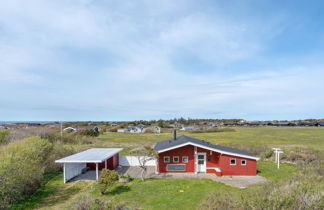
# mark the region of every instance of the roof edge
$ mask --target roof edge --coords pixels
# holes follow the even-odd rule
[[[57,160],[55,160],[55,163],[100,163],[110,158],[116,154],[123,150],[123,148],[92,148],[85,150],[81,152],[78,153],[80,153],[93,149],[113,149],[117,151],[114,154],[110,155],[105,158],[101,160],[82,160],[78,161],[64,160],[62,159],[69,157],[69,156],[67,156]],[[70,155],[71,156],[76,155],[74,154],[79,154],[77,153]]]
[[[190,142],[187,142],[185,143],[171,147],[165,149],[159,150],[156,151],[159,153],[160,153],[175,149],[181,147],[188,145],[196,146],[199,147],[213,151],[218,152],[222,154],[233,155],[233,156],[244,157],[249,159],[260,160],[260,158],[258,157],[246,155],[242,155],[242,154],[228,152],[221,150],[206,146],[204,146]]]

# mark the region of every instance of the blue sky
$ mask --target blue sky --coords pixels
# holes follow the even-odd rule
[[[269,1],[257,0],[237,1],[231,0],[223,1],[159,0],[155,1],[129,0],[122,1],[100,0],[56,0],[29,1],[5,0],[0,5],[0,120],[123,120],[172,118],[176,117],[205,118],[241,118],[249,120],[324,118],[324,5],[323,1]]]

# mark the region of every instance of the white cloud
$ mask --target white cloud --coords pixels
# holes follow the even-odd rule
[[[26,89],[14,86],[18,83],[24,83],[28,89],[35,84],[42,86],[36,90],[30,90],[28,107],[50,106],[61,107],[71,110],[76,107],[83,110],[100,109],[103,114],[103,118],[120,111],[123,118],[145,118],[145,116],[197,116],[201,113],[221,113],[226,116],[240,115],[240,111],[246,113],[261,112],[264,107],[276,107],[281,108],[287,105],[299,104],[303,107],[310,107],[317,102],[323,103],[316,95],[322,86],[318,78],[322,75],[321,68],[305,73],[310,67],[305,66],[302,70],[293,66],[293,70],[282,68],[283,70],[271,67],[260,70],[254,74],[226,72],[226,67],[232,63],[257,57],[267,48],[267,42],[277,36],[285,26],[285,17],[281,16],[259,20],[232,18],[233,14],[227,12],[213,4],[214,10],[209,10],[193,1],[85,1],[8,1],[0,5],[0,57],[4,60],[0,64],[1,81],[6,81],[6,85],[21,94]],[[67,57],[66,48],[100,50],[105,58],[114,60],[112,65],[101,67],[84,67],[77,64],[81,61]],[[207,72],[200,68],[191,73],[177,66],[175,60],[187,56],[213,66],[214,71]],[[309,94],[304,91],[316,90]],[[314,82],[304,84],[305,80]],[[300,100],[298,93],[305,99]],[[190,68],[190,59],[186,65]],[[90,56],[88,62],[95,58]],[[19,103],[18,99],[11,102]]]

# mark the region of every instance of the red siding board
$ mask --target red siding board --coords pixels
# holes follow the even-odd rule
[[[107,162],[107,168],[110,170],[112,170],[118,167],[119,163],[119,154],[117,154],[112,157],[106,160]],[[96,164],[94,163],[87,163],[87,167],[91,168],[89,169],[92,170],[96,170]],[[105,161],[102,162],[98,164],[98,169],[101,170],[105,168]]]

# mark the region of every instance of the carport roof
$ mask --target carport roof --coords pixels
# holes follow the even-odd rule
[[[123,149],[121,148],[92,148],[79,153],[77,153],[55,161],[57,163],[100,163],[109,158],[120,152]]]

